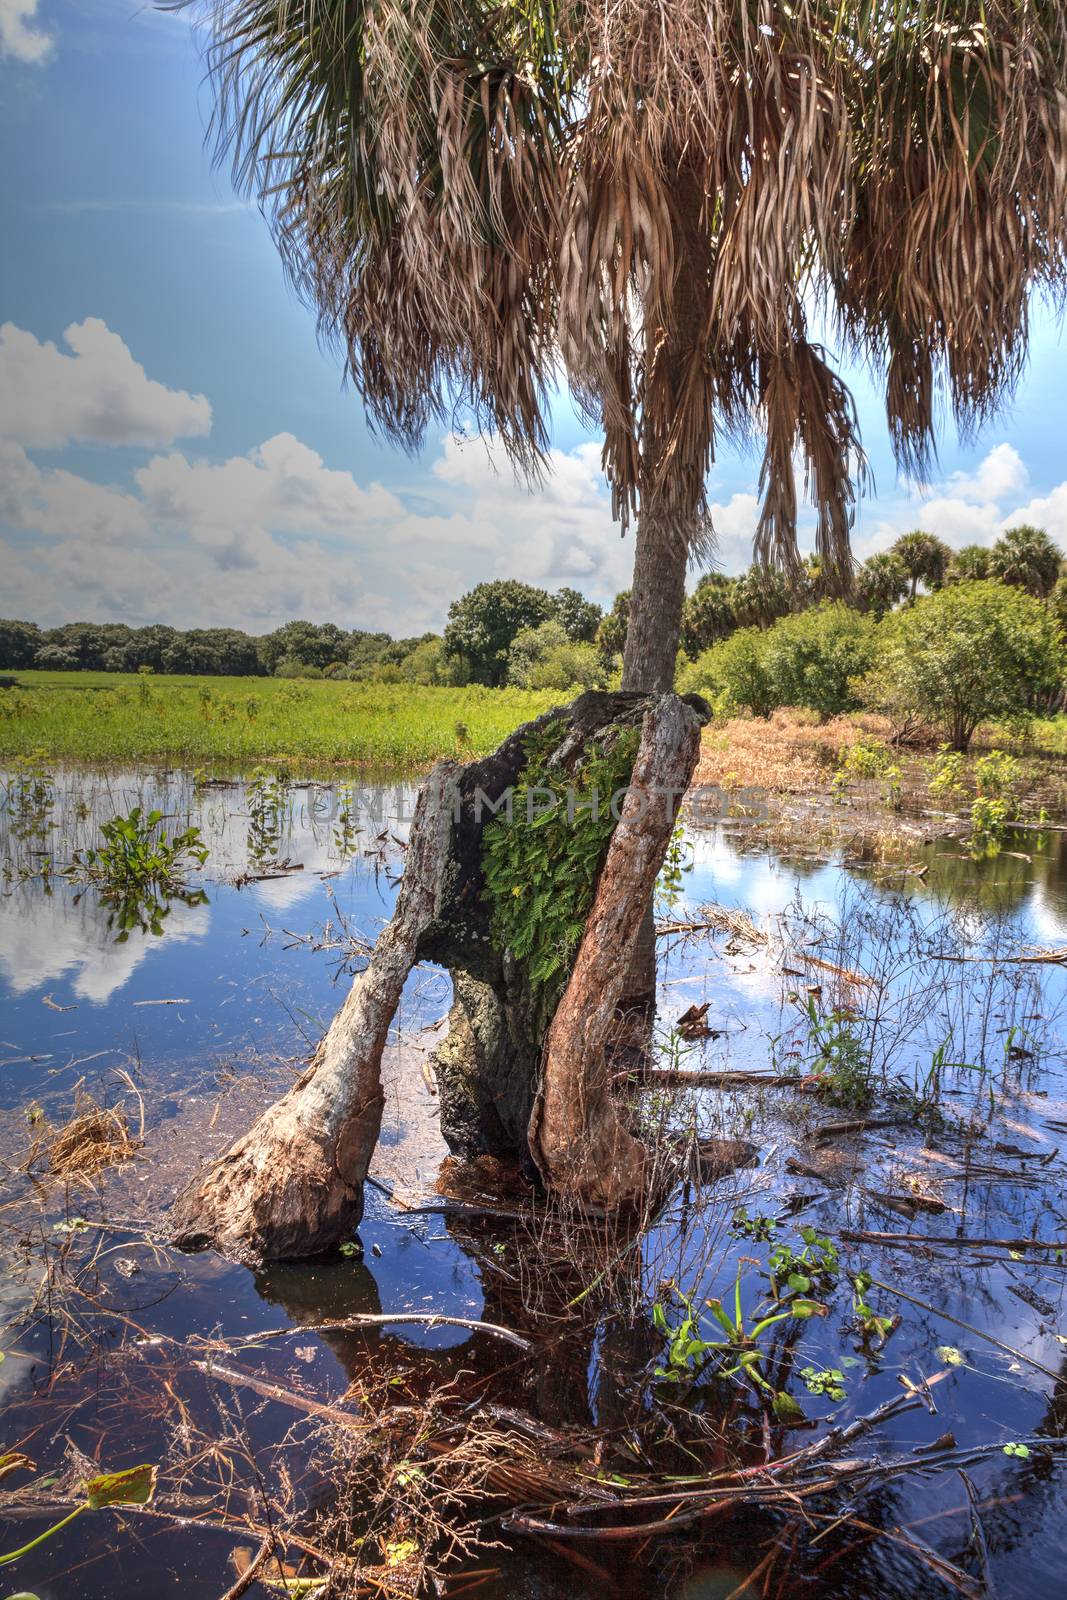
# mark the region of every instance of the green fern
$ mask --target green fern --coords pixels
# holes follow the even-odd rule
[[[496,948],[525,964],[538,1040],[544,1034],[572,968],[616,819],[611,810],[611,797],[629,784],[639,740],[638,729],[624,729],[603,748],[594,741],[583,753],[573,774],[563,774],[550,763],[562,735],[562,724],[555,720],[527,741],[522,779],[514,791],[511,817],[501,814],[486,828],[483,843],[484,888],[492,910],[492,932]],[[556,807],[548,809],[543,790],[556,796]]]

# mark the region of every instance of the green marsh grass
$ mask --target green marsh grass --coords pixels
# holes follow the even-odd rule
[[[71,672],[26,671],[17,673],[18,687],[0,690],[0,759],[39,752],[45,759],[113,763],[169,761],[205,765],[281,760],[293,764],[346,764],[378,769],[420,769],[445,756],[472,757],[490,752],[518,725],[568,698],[565,692],[471,687],[449,688],[343,682]]]

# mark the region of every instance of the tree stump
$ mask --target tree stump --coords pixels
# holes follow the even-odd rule
[[[633,1198],[643,1178],[640,1148],[616,1119],[602,1059],[627,957],[669,841],[678,804],[693,770],[706,708],[666,696],[591,692],[517,730],[489,757],[470,763],[440,762],[424,785],[416,808],[395,912],[304,1075],[231,1149],[194,1178],[173,1205],[169,1227],[175,1244],[192,1249],[211,1247],[250,1264],[312,1255],[351,1235],[362,1215],[362,1189],[382,1121],[381,1056],[405,981],[415,963],[428,960],[447,968],[454,984],[448,1036],[435,1055],[443,1133],[454,1154],[468,1161],[483,1154],[517,1164],[588,1205],[609,1207]],[[543,1016],[545,990],[500,938],[500,925],[483,871],[487,827],[530,825],[514,811],[509,825],[497,820],[527,770],[530,749],[537,745],[542,769],[564,790],[594,755],[613,750],[625,735],[638,744],[633,775],[605,853],[588,867],[591,913],[569,972],[560,973],[555,1018]],[[515,887],[535,905],[538,883],[530,880]]]

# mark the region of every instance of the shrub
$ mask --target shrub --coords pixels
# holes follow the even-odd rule
[[[786,617],[775,624],[765,635],[764,663],[772,704],[805,707],[817,712],[823,720],[858,707],[861,703],[853,682],[869,673],[877,655],[878,623],[839,602],[825,602],[811,610]]]
[[[757,627],[742,628],[704,652],[681,673],[679,686],[682,692],[700,692],[710,699],[717,715],[728,716],[745,711],[761,717],[768,717],[779,702],[774,699],[764,660],[767,636]]]
[[[550,619],[537,627],[524,629],[517,634],[509,650],[507,680],[510,685],[521,688],[566,690],[574,686],[584,689],[603,686],[606,676],[605,663],[591,643],[570,640],[561,621]]]
[[[977,727],[989,719],[1024,722],[1036,698],[1050,692],[1063,677],[1064,654],[1062,637],[1044,606],[1023,591],[993,580],[957,584],[928,597],[883,623],[879,659],[862,687],[869,702],[900,720],[916,718],[942,729],[954,750],[966,751]]]
[[[290,658],[283,658],[276,666],[274,676],[281,679],[322,679],[323,673],[321,669],[316,666]]]

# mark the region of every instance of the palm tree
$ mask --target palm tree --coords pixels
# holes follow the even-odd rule
[[[411,448],[463,403],[529,472],[544,460],[549,399],[559,372],[604,438],[604,464],[620,523],[637,522],[632,614],[625,657],[626,686],[662,690],[673,682],[688,559],[712,542],[704,482],[716,439],[765,437],[756,557],[789,570],[797,565],[795,457],[802,461],[827,591],[849,586],[849,526],[865,468],[851,395],[809,330],[806,307],[821,300],[844,345],[881,374],[891,435],[901,466],[920,477],[932,457],[936,393],[946,393],[963,428],[982,422],[1011,388],[1025,361],[1030,290],[1064,282],[1067,226],[1067,12],[1052,0],[990,0],[978,11],[952,0],[805,0],[790,9],[764,0],[559,0],[506,4],[461,0],[198,0],[209,9],[218,148],[232,157],[239,184],[262,200],[296,289],[311,302],[378,425]]]
[[[951,559],[945,581],[950,584],[984,580],[990,576],[991,548],[977,544],[970,544],[955,551]]]
[[[757,626],[765,630],[791,610],[792,588],[786,574],[776,569],[755,563],[734,581],[733,608],[739,624],[743,626]]]
[[[933,455],[935,398],[946,395],[962,428],[979,425],[1011,389],[1025,361],[1029,294],[1067,279],[1067,12],[1054,0],[928,0],[921,6],[874,0],[554,0],[187,0],[208,9],[217,145],[267,214],[295,289],[310,303],[377,425],[410,449],[463,408],[531,475],[545,463],[548,409],[561,377],[604,441],[603,463],[621,528],[637,527],[622,684],[656,694],[673,686],[688,563],[714,542],[705,485],[717,443],[763,438],[755,557],[796,593],[798,473],[812,504],[822,593],[851,588],[850,525],[866,472],[853,398],[808,323],[813,304],[845,351],[879,376],[897,460],[912,477],[922,477]],[[375,1038],[400,965],[411,957],[427,891],[409,854],[404,907],[385,937],[390,982],[353,989],[309,1078],[215,1168],[215,1209],[189,1202],[189,1237],[217,1234],[218,1217],[247,1254],[263,1216],[286,1250],[307,1241],[269,1189],[282,1162],[290,1195],[320,1206],[320,1241],[354,1217],[380,1085],[351,1081],[355,1038]],[[676,778],[697,753],[692,722],[664,698],[651,725],[665,730],[661,770]],[[629,902],[620,949],[593,951],[591,995],[633,945]],[[579,1052],[577,1024],[566,1040],[581,1102],[596,1051]],[[444,803],[429,785],[422,797],[425,849]],[[351,1094],[364,1095],[364,1132],[341,1126]]]
[[[914,602],[920,582],[932,589],[940,588],[944,582],[952,556],[951,548],[935,536],[922,530],[916,530],[899,537],[891,548],[891,553],[900,561],[906,572],[910,584],[909,599]]]
[[[1004,582],[1024,589],[1038,599],[1048,599],[1059,578],[1063,556],[1062,552],[1044,530],[1028,525],[1021,525],[1007,531],[991,548],[989,567],[990,574]]]
[[[891,550],[871,556],[860,568],[856,575],[855,594],[860,608],[880,618],[900,602],[909,591],[910,580],[908,571],[900,557]]]
[[[738,580],[720,573],[708,573],[701,577],[692,595],[686,600],[683,615],[682,641],[687,654],[694,659],[716,642],[732,633],[738,624],[733,601]]]

